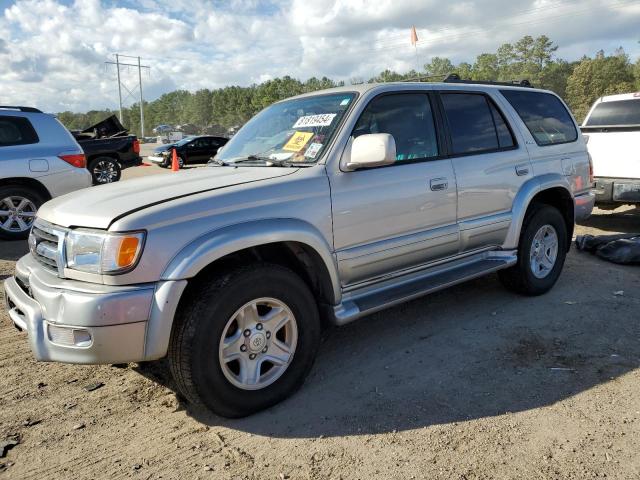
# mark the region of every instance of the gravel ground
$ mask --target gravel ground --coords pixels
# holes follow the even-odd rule
[[[572,249],[557,287],[543,297],[525,298],[504,291],[494,274],[365,318],[353,324],[328,332],[308,381],[296,395],[272,409],[242,420],[222,420],[179,402],[164,362],[118,368],[110,366],[79,366],[33,362],[24,337],[10,325],[4,307],[0,309],[0,448],[19,440],[0,460],[0,479],[92,479],[96,478],[183,479],[463,479],[516,478],[531,479],[640,478],[640,377],[639,268],[613,265]],[[578,233],[640,232],[640,214],[624,208],[611,212],[597,211],[587,225],[578,227]],[[0,279],[12,274],[15,260],[27,250],[24,242],[0,242]],[[126,170],[123,177],[167,172],[155,166]]]

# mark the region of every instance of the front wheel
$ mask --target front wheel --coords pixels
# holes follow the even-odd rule
[[[177,316],[170,340],[169,361],[172,373],[182,394],[194,403],[203,405],[217,414],[227,417],[242,417],[274,405],[290,395],[301,386],[314,361],[320,338],[320,321],[315,299],[302,279],[290,270],[276,265],[264,264],[239,268],[220,274],[207,283],[195,288]]]
[[[562,214],[554,207],[547,205],[534,205],[528,214],[523,225],[518,250],[518,261],[516,265],[507,269],[499,271],[499,277],[504,286],[510,290],[527,295],[540,295],[547,292],[554,286],[560,275],[568,249],[567,228]]]

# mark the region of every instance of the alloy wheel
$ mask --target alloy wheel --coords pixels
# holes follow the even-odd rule
[[[537,278],[541,279],[547,277],[555,265],[558,253],[558,236],[556,231],[552,225],[543,225],[536,233],[533,238],[532,245],[530,251],[530,264],[533,275]]]
[[[219,343],[219,361],[223,373],[230,383],[243,390],[256,390],[264,388],[273,383],[285,373],[293,358],[298,339],[298,329],[295,317],[287,305],[275,298],[260,298],[248,302],[235,312],[224,327]]]
[[[19,196],[10,196],[0,200],[0,228],[5,231],[13,233],[17,233],[24,232],[30,229],[35,218],[37,209],[33,201],[25,197]]]

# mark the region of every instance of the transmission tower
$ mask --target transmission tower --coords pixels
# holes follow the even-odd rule
[[[141,59],[139,56],[135,57],[115,53],[115,62],[108,61],[104,64],[116,65],[119,101],[119,117],[121,122],[123,122],[123,104],[122,89],[126,90],[127,94],[125,102],[129,96],[135,98],[135,90],[139,90],[140,119],[141,133],[141,137],[144,137],[144,107],[142,83],[142,68],[149,69],[151,68],[149,66],[141,65]],[[120,66],[137,67],[138,71],[138,80],[137,85],[130,89],[124,83],[121,78],[120,71]],[[120,62],[120,58],[128,58],[137,59],[137,64],[127,63]]]

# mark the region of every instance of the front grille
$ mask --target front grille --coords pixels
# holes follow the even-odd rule
[[[64,260],[63,256],[64,240],[66,233],[66,229],[49,224],[37,218],[33,225],[29,239],[29,248],[34,258],[46,268],[56,273],[57,275],[62,276],[64,267]]]

